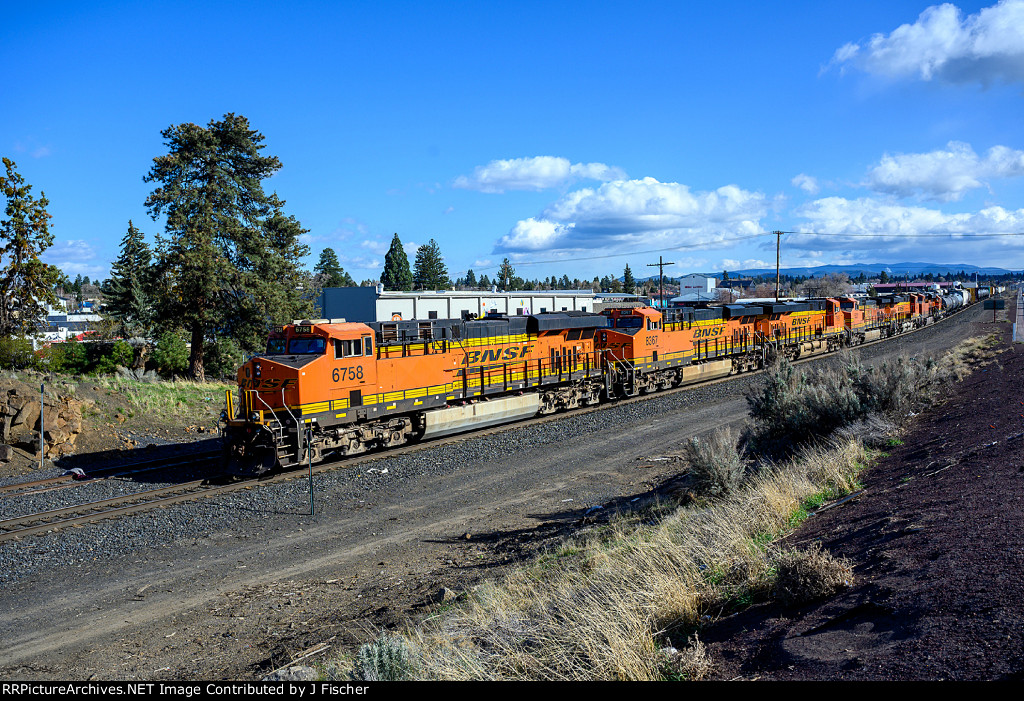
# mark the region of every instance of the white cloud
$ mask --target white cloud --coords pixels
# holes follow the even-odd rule
[[[676,183],[663,183],[649,177],[639,180],[619,180],[606,183],[595,189],[585,188],[568,194],[553,203],[538,216],[520,221],[496,243],[495,250],[513,252],[561,249],[597,249],[610,247],[621,248],[642,246],[649,249],[670,248],[693,244],[710,245],[737,234],[754,234],[761,230],[759,221],[766,213],[766,200],[763,194],[743,190],[731,184],[713,191],[692,193],[687,186]]]
[[[875,34],[864,44],[848,43],[835,52],[830,65],[852,65],[868,72],[894,78],[917,77],[924,81],[937,80],[955,83],[979,82],[985,85],[995,81],[1018,82],[1024,80],[1024,0],[1004,0],[965,18],[958,8],[950,3],[927,7],[913,24],[904,24],[887,34]]]
[[[549,156],[492,161],[485,166],[478,166],[471,176],[459,176],[453,183],[453,187],[491,193],[499,193],[509,190],[528,190],[537,191],[564,186],[582,179],[605,181],[626,178],[625,173],[619,168],[600,163],[572,164],[565,158]]]
[[[732,259],[722,259],[722,271],[767,268],[775,268],[775,260],[767,261],[760,259],[746,259],[742,260]]]
[[[817,179],[802,173],[793,178],[790,183],[797,187],[812,195],[817,194],[820,190]]]
[[[874,190],[903,197],[918,194],[924,197],[944,201],[959,200],[966,191],[984,186],[983,178],[1024,176],[1024,151],[1014,150],[1004,146],[997,146],[989,149],[984,158],[978,156],[968,143],[948,142],[946,149],[920,154],[910,154],[884,155],[879,164],[869,169],[867,185]]]
[[[966,238],[983,234],[1006,234],[1024,231],[1024,209],[1008,210],[1001,207],[989,207],[976,212],[950,213],[919,206],[904,206],[869,198],[850,200],[838,197],[821,198],[796,209],[794,214],[807,220],[809,224],[803,228],[823,235],[795,235],[783,240],[783,245],[805,250],[814,249],[817,254],[824,250],[845,251],[848,257],[856,251],[890,259],[897,254],[949,263],[951,258],[983,260],[996,255],[1008,264],[1017,262],[1024,253],[1024,237]],[[927,239],[916,236],[930,235]]]
[[[40,256],[43,261],[56,266],[73,279],[80,274],[95,280],[101,280],[109,275],[109,263],[96,263],[96,251],[87,240],[58,240]]]

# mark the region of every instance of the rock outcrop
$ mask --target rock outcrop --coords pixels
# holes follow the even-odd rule
[[[42,406],[39,394],[30,394],[23,389],[13,388],[0,395],[0,443],[18,446],[30,452],[38,451],[40,429],[43,433],[44,456],[51,459],[58,458],[73,452],[76,439],[82,430],[82,410],[86,402],[70,397],[50,398]]]

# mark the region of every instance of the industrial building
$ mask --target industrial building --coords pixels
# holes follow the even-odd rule
[[[468,315],[481,317],[493,312],[510,315],[528,315],[538,313],[562,311],[596,312],[603,307],[603,296],[588,290],[543,290],[498,292],[493,288],[489,291],[470,290],[464,291],[385,291],[382,285],[370,287],[324,288],[317,302],[322,317],[332,319],[343,318],[350,322],[364,322],[421,319],[458,319]],[[616,295],[616,300],[624,295]]]

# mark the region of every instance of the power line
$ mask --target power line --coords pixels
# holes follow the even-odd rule
[[[814,236],[833,236],[851,238],[941,238],[955,237],[966,238],[1003,237],[1024,236],[1024,232],[980,233],[964,233],[960,232],[932,233],[890,233],[884,234],[862,233],[818,232],[792,231],[781,231],[782,234],[788,234]]]

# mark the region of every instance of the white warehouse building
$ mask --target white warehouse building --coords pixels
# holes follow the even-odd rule
[[[693,273],[679,278],[679,294],[682,296],[699,294],[706,298],[716,289],[718,280],[714,277]]]
[[[374,287],[325,288],[316,302],[323,318],[343,318],[350,322],[364,322],[421,319],[457,319],[467,315],[482,317],[492,312],[513,315],[528,315],[536,313],[564,311],[596,312],[601,308],[600,298],[589,290],[515,291],[504,292],[490,291],[384,291],[382,285]]]

